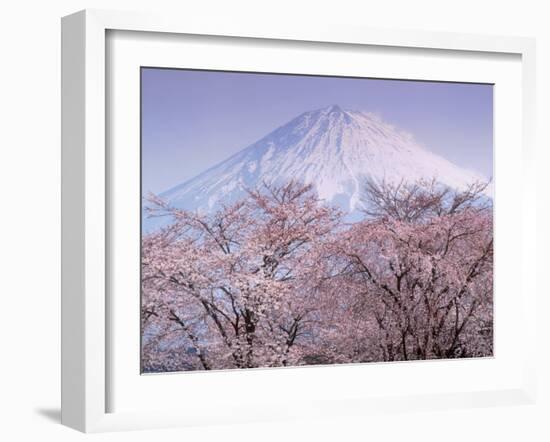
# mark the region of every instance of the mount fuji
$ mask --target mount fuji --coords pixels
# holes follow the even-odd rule
[[[275,184],[293,180],[312,185],[320,198],[330,204],[336,205],[349,214],[358,213],[362,207],[361,198],[365,179],[383,180],[387,182],[414,181],[421,179],[433,179],[442,184],[458,190],[475,181],[487,181],[486,177],[476,172],[462,168],[417,144],[411,135],[400,131],[372,113],[340,109],[336,104],[322,109],[303,113],[258,141],[186,182],[164,192],[159,195],[171,205],[182,209],[209,212],[217,209],[221,203],[230,203],[245,195],[246,189],[253,189],[265,183]],[[145,220],[144,227],[148,230],[157,224],[158,220]]]

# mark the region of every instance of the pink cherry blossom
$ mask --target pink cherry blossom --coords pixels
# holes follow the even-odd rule
[[[485,186],[477,183],[460,192],[438,187],[434,181],[394,185],[370,182],[365,185],[365,219],[351,224],[346,223],[342,213],[318,200],[311,187],[293,182],[250,191],[247,197],[209,216],[175,209],[156,197],[151,198],[153,216],[170,216],[173,221],[169,226],[142,238],[142,370],[147,371],[200,370],[379,361],[487,356],[492,354],[493,245],[492,232],[492,208],[483,193]]]

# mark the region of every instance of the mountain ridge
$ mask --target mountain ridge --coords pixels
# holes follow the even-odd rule
[[[399,130],[373,113],[361,111],[344,110],[336,104],[320,109],[304,112],[252,144],[194,177],[158,195],[177,208],[209,212],[214,210],[222,203],[229,203],[244,195],[245,189],[254,188],[264,182],[275,184],[293,179],[312,184],[322,200],[340,206],[345,212],[352,213],[361,209],[362,182],[367,179],[391,181],[414,181],[424,178],[435,179],[442,184],[455,188],[462,188],[474,181],[487,180],[481,174],[460,167],[419,145],[410,134]]]

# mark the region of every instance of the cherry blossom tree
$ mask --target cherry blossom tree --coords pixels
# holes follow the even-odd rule
[[[485,197],[486,184],[475,183],[460,192],[442,187],[433,180],[398,184],[367,182],[365,186],[365,219],[351,224],[344,223],[341,213],[318,199],[311,187],[292,182],[249,191],[246,197],[209,215],[175,209],[158,197],[151,197],[151,216],[170,216],[171,224],[142,238],[142,367],[144,371],[208,370],[215,369],[486,356],[492,354],[493,243],[492,234],[492,209],[489,198]]]
[[[144,325],[150,328],[163,329],[162,333],[173,336],[177,331],[184,348],[181,365],[191,364],[195,369],[271,366],[295,364],[301,359],[299,341],[310,332],[311,325],[317,320],[315,294],[309,275],[317,273],[312,250],[323,246],[339,222],[339,212],[320,204],[310,187],[291,183],[280,187],[266,185],[261,191],[251,191],[246,199],[223,208],[211,216],[187,212],[169,207],[161,200],[155,197],[155,214],[171,215],[175,222],[167,228],[144,238],[142,260],[143,311]],[[166,350],[172,348],[147,340],[144,350],[155,348],[171,357]]]
[[[338,275],[329,282],[334,292],[351,296],[353,308],[349,311],[368,327],[361,332],[361,339],[354,331],[349,339],[366,340],[364,358],[368,360],[401,360],[483,356],[492,354],[493,243],[492,228],[492,212],[488,199],[482,195],[486,185],[477,183],[460,192],[437,187],[434,182],[390,185],[367,183],[368,200],[373,204],[367,210],[373,217],[355,225],[341,235],[333,253],[346,258],[341,260]]]

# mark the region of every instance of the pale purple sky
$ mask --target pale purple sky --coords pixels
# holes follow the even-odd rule
[[[481,172],[488,178],[492,177],[493,133],[493,89],[491,85],[306,76],[196,71],[172,69],[142,68],[142,192],[160,193],[191,178],[256,141],[303,112],[337,104],[343,109],[376,112],[387,122],[413,135],[416,141],[460,166]]]

